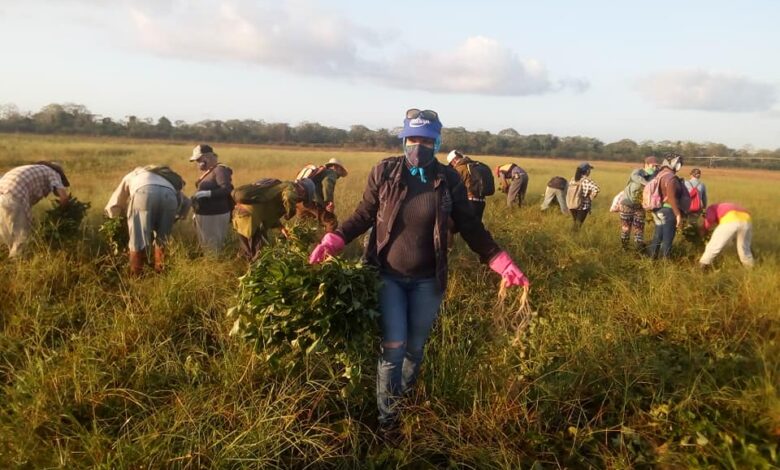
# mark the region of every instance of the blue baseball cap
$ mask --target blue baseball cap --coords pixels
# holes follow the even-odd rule
[[[442,124],[439,120],[427,119],[420,115],[413,119],[405,118],[403,129],[399,134],[399,138],[414,137],[423,137],[437,140],[441,134]]]

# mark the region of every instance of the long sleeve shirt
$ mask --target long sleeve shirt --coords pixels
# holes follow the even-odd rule
[[[202,215],[211,215],[224,214],[230,212],[233,206],[231,195],[233,190],[232,177],[232,171],[229,167],[219,164],[202,175],[196,184],[197,191],[206,190],[211,191],[210,197],[198,199],[195,213]]]
[[[555,176],[547,183],[547,187],[561,190],[565,190],[569,182],[564,178],[559,176]]]
[[[393,228],[398,221],[401,204],[405,202],[409,187],[404,184],[402,171],[408,171],[401,156],[384,159],[371,170],[362,200],[355,211],[337,231],[347,244],[373,226],[367,250],[369,262],[379,265],[379,258],[388,245],[395,242]],[[486,263],[498,254],[501,250],[495,242],[480,220],[476,217],[468,200],[464,185],[455,170],[434,160],[430,168],[430,173],[436,198],[434,206],[436,210],[433,231],[433,239],[435,254],[435,273],[441,290],[445,291],[447,283],[447,236],[450,217],[471,250],[479,254],[481,260]]]
[[[322,203],[325,205],[334,201],[335,189],[336,183],[339,177],[337,171],[329,167],[324,173],[320,186],[322,194]]]
[[[135,192],[142,187],[149,185],[154,185],[168,188],[177,195],[177,199],[179,202],[177,213],[178,218],[182,216],[184,211],[188,209],[189,205],[184,202],[185,198],[181,193],[176,191],[172,184],[165,178],[142,167],[138,167],[126,175],[115,189],[110,198],[104,210],[108,217],[115,218],[127,213],[129,209],[131,199]]]
[[[597,196],[600,191],[599,187],[593,180],[586,176],[583,176],[580,182],[580,185],[582,193],[582,203],[579,208],[581,210],[589,210],[592,204],[592,200]]]
[[[675,174],[672,170],[665,168],[655,177],[661,178],[659,185],[664,207],[670,207],[676,217],[682,217],[682,212],[680,208],[680,200],[681,194],[684,189],[679,178]]]
[[[721,203],[718,203],[708,207],[705,212],[703,225],[705,230],[712,230],[716,225],[736,221],[745,221],[749,222],[751,219],[749,213],[741,206],[737,204],[728,202]]]
[[[649,175],[645,170],[640,168],[633,171],[630,176],[625,189],[624,190],[624,198],[622,202],[625,205],[635,208],[641,207],[643,189],[648,182],[652,179],[652,175]]]
[[[9,194],[16,200],[24,205],[25,216],[31,218],[31,207],[52,192],[58,190],[65,189],[60,175],[56,171],[44,165],[36,164],[34,165],[26,165],[14,168],[0,178],[0,194]]]

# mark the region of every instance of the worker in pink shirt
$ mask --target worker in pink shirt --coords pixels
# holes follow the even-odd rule
[[[745,267],[751,267],[755,264],[751,250],[752,228],[751,218],[748,212],[742,207],[734,203],[724,202],[708,206],[704,214],[704,222],[700,229],[703,236],[706,232],[713,231],[712,235],[699,262],[702,268],[709,268],[713,260],[732,239],[736,236],[737,251],[741,262]]]

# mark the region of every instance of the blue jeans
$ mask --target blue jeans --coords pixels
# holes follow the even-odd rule
[[[654,259],[658,257],[660,247],[660,257],[667,258],[671,255],[672,243],[676,233],[676,218],[672,209],[667,207],[663,207],[653,212],[653,218],[655,226],[653,239],[648,247],[648,255]]]
[[[171,187],[151,184],[139,187],[130,198],[128,216],[129,242],[129,251],[135,251],[150,250],[153,245],[160,246],[165,246],[174,225],[178,203],[176,194]]]
[[[386,274],[381,274],[382,286],[379,293],[382,333],[382,351],[378,360],[376,393],[380,424],[391,423],[397,416],[396,406],[399,397],[414,385],[423,356],[423,349],[439,310],[443,295],[435,278],[415,279]]]

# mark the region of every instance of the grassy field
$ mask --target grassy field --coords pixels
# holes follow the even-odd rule
[[[80,241],[57,250],[37,241],[28,260],[12,262],[0,257],[0,468],[81,467],[115,468],[288,467],[645,468],[778,468],[780,435],[780,293],[780,210],[780,174],[704,168],[711,201],[737,201],[753,212],[755,268],[749,272],[740,266],[733,246],[720,255],[713,272],[699,272],[696,261],[699,249],[677,238],[674,261],[656,263],[619,250],[617,216],[606,211],[613,195],[622,189],[632,164],[596,162],[592,176],[603,190],[581,232],[572,236],[569,219],[554,209],[542,214],[538,206],[547,180],[555,174],[570,178],[577,162],[516,158],[530,175],[527,207],[509,213],[500,195],[489,199],[485,224],[531,278],[535,316],[517,344],[505,324],[512,319],[510,306],[495,305],[498,280],[460,241],[452,254],[450,287],[426,354],[420,385],[404,410],[401,445],[392,449],[375,436],[374,370],[367,363],[361,390],[344,398],[339,392],[341,384],[319,372],[323,365],[315,360],[284,373],[270,369],[245,341],[228,335],[232,323],[224,314],[234,301],[237,279],[247,267],[234,257],[234,247],[222,257],[203,257],[197,252],[190,221],[177,224],[167,273],[133,280],[126,275],[126,259],[113,257],[96,232],[104,205],[119,179],[136,165],[165,163],[184,174],[190,193],[198,171],[187,161],[192,145],[0,135],[0,171],[43,158],[63,162],[75,196],[92,204]],[[266,176],[291,179],[302,165],[339,157],[351,172],[337,187],[337,215],[346,217],[360,198],[368,170],[383,154],[217,145],[221,160],[233,168],[237,185]],[[479,157],[492,166],[510,158]],[[357,257],[359,247],[353,242],[345,256]]]

